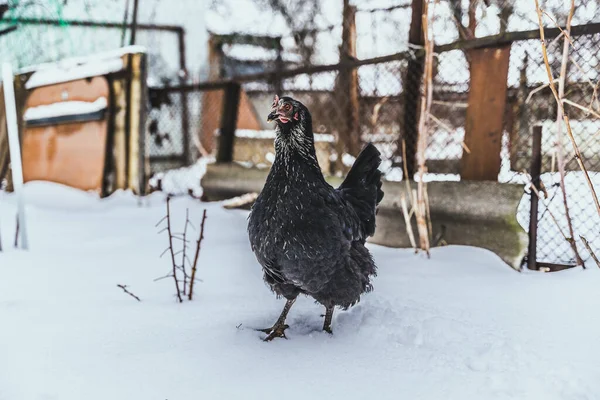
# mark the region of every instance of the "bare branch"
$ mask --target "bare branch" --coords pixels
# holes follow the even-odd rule
[[[429,10],[428,1],[424,1],[423,8],[422,22],[425,52],[424,79],[423,83],[424,89],[421,97],[421,101],[418,128],[417,156],[419,181],[417,185],[417,201],[414,205],[419,236],[420,248],[425,251],[429,257],[430,242],[429,238],[430,234],[428,230],[424,176],[427,169],[425,165],[426,159],[425,155],[428,139],[428,130],[429,126],[428,121],[431,114],[431,107],[433,92],[433,81],[432,76],[434,48],[434,43],[429,25]],[[474,33],[474,20],[472,25],[470,19],[468,28],[472,28],[472,33]]]
[[[182,259],[181,264],[183,272],[184,279],[183,282],[183,293],[184,297],[186,295],[187,287],[187,274],[185,268],[186,251],[187,245],[186,234],[187,236],[187,230],[189,222],[189,209],[186,208],[186,221],[184,226],[183,239]]]
[[[117,287],[121,288],[125,293],[134,298],[139,302],[141,302],[141,299],[137,296],[131,292],[127,290],[128,285],[117,284]]]
[[[577,154],[579,154],[578,148],[572,133],[568,118],[565,113],[564,105],[561,99],[564,95],[564,86],[568,59],[569,41],[569,36],[573,14],[575,9],[574,0],[571,0],[571,6],[567,20],[566,29],[564,32],[563,55],[562,53],[561,71],[559,79],[559,89],[556,88],[549,61],[545,39],[545,33],[542,18],[542,12],[538,0],[534,0],[538,17],[538,21],[542,51],[544,63],[548,77],[549,85],[558,106],[557,121],[558,145],[558,152],[557,152],[559,172],[561,179],[561,187],[567,222],[571,239],[570,244],[576,259],[577,263],[585,268],[584,263],[579,254],[574,238],[574,232],[568,206],[565,182],[565,173],[563,160],[562,137],[561,135],[562,129],[560,122],[561,118],[565,121],[568,135]],[[581,168],[585,175],[589,179],[586,169],[580,159],[578,159]],[[597,205],[599,215],[600,213],[600,205]]]
[[[203,210],[203,215],[200,227],[200,231],[198,239],[193,263],[189,288],[188,299],[192,301],[193,295],[193,291],[199,255],[201,248],[201,243],[204,237],[204,230],[206,218],[206,209]]]
[[[550,83],[546,83],[532,90],[528,95],[525,101],[525,103],[529,103],[529,102],[534,94],[550,86]],[[559,81],[557,77],[553,82],[556,83]]]
[[[411,222],[411,218],[408,212],[408,209],[405,195],[403,193],[400,200],[401,202],[401,207],[406,227],[406,229],[411,245],[414,249],[418,249],[417,248],[413,231]]]
[[[588,107],[583,106],[568,99],[563,98],[562,101],[563,103],[568,104],[579,109],[584,111],[592,115],[597,118],[600,118],[600,113],[598,113],[592,109]]]
[[[169,243],[169,247],[171,256],[172,266],[172,272],[176,288],[176,293],[179,303],[184,302],[181,296],[181,292],[177,278],[177,268],[175,260],[175,253],[173,247],[173,239],[171,227],[170,206],[170,197],[167,197],[167,227]]]
[[[600,268],[600,262],[588,242],[586,238],[580,235],[580,238],[584,244],[584,245],[593,259],[596,263],[599,268]]]
[[[162,217],[155,225],[155,227],[157,227],[168,217],[166,216]]]

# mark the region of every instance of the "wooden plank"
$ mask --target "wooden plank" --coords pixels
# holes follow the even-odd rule
[[[101,191],[106,149],[107,119],[106,115],[102,120],[94,121],[38,126],[26,125],[22,137],[23,169],[24,181],[42,180],[56,182],[85,190]],[[67,101],[77,101],[92,102],[101,97],[109,98],[109,83],[105,77],[95,77],[91,79],[84,79],[36,88],[29,93],[26,99],[24,109]]]
[[[221,121],[221,127],[219,145],[217,156],[217,162],[221,163],[226,162],[231,162],[233,159],[233,154],[235,135],[237,124],[241,87],[240,84],[232,83],[225,91]]]
[[[358,73],[357,69],[341,69],[338,75],[338,104],[341,104],[343,108],[342,128],[339,133],[340,137],[348,152],[356,157],[361,150],[360,141],[360,115],[359,102]],[[343,62],[349,62],[357,58],[356,7],[350,5],[349,0],[344,0],[343,5],[343,19],[342,42],[340,54],[340,60]],[[344,167],[341,163],[338,167]]]
[[[2,84],[0,82],[0,185],[8,172],[8,170],[10,159],[8,144],[8,138],[6,125],[5,110],[3,90]]]
[[[500,154],[502,142],[503,124],[503,118],[505,114],[508,70],[509,65],[510,45],[497,48],[478,49],[469,51],[471,71],[471,80],[465,126],[465,144],[471,150],[470,154],[464,151],[461,163],[461,178],[465,180],[497,180],[501,163]]]
[[[402,114],[402,138],[405,142],[406,156],[406,160],[403,159],[408,175],[405,179],[413,179],[415,173],[418,135],[419,105],[424,68],[424,53],[421,53],[409,59],[405,77],[403,81],[405,88],[403,92],[404,100],[404,110]],[[410,27],[409,32],[409,43],[415,46],[423,47],[424,41],[422,26],[423,14],[423,0],[412,0],[411,8],[412,10]],[[405,158],[402,150],[402,146],[397,146],[396,155]]]

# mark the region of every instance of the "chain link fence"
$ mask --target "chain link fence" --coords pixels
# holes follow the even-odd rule
[[[237,107],[237,126],[233,160],[244,165],[268,168],[274,157],[272,126],[265,121],[275,93],[291,96],[303,102],[312,111],[318,157],[325,174],[345,174],[363,143],[374,142],[384,157],[382,168],[388,181],[404,180],[406,167],[411,177],[415,166],[417,106],[421,93],[422,54],[420,44],[410,43],[411,1],[392,1],[376,8],[369,1],[356,1],[350,29],[345,8],[335,9],[336,19],[324,13],[305,29],[278,36],[236,32],[211,36],[208,69],[209,82],[241,81],[241,90]],[[600,239],[595,230],[600,222],[590,192],[576,161],[564,127],[559,144],[556,121],[557,107],[550,89],[542,86],[548,82],[539,40],[535,33],[538,28],[534,3],[503,0],[438,1],[432,8],[432,26],[436,49],[433,70],[433,100],[426,158],[426,180],[461,180],[461,163],[470,150],[465,142],[471,73],[469,43],[489,38],[485,45],[510,44],[510,51],[497,181],[526,185],[539,177],[529,175],[532,155],[532,129],[542,125],[542,197],[538,218],[537,259],[542,262],[573,265],[576,260],[570,241],[575,240],[580,257],[589,262],[590,256],[579,236],[586,238],[594,251],[600,250]],[[150,156],[151,186],[172,193],[200,194],[199,181],[206,161],[216,158],[225,109],[226,90],[224,85],[189,84],[182,58],[181,31],[176,27],[146,27],[140,30],[136,41],[149,49],[149,100],[147,151]],[[575,137],[593,182],[600,181],[600,106],[597,99],[600,57],[600,6],[594,1],[578,1],[572,24],[581,28],[572,34],[565,88],[566,107]],[[21,35],[27,35],[38,45],[36,60],[53,60],[65,56],[86,54],[126,44],[129,31],[118,25],[77,26],[58,14],[50,17],[45,13],[36,8],[6,17],[3,26],[22,19]],[[565,25],[568,10],[563,2],[548,0],[539,3],[556,22],[544,15],[544,22],[548,28]],[[22,66],[31,62],[32,53],[16,46],[24,38],[13,33],[0,38],[0,51],[16,52]],[[559,76],[564,41],[557,33],[547,40],[553,76]],[[573,232],[568,227],[560,181],[558,147],[564,148],[566,196]],[[525,195],[517,213],[520,223],[527,229],[530,217],[529,196]],[[22,22],[51,17],[63,22],[57,26]],[[354,51],[344,47],[344,31],[354,38]],[[109,41],[99,41],[98,29],[111,32]],[[242,78],[251,74],[263,75],[256,78]],[[125,13],[120,2],[118,13]],[[528,35],[509,35],[529,31]],[[95,13],[89,9],[90,21]]]

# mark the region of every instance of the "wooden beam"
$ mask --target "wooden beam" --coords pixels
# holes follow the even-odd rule
[[[344,110],[341,120],[339,121],[342,128],[339,133],[341,139],[346,148],[345,150],[356,157],[360,151],[360,114],[358,80],[358,72],[355,67],[354,69],[340,69],[338,76],[338,85],[337,90],[338,104],[341,104]],[[356,15],[356,7],[350,5],[349,0],[344,0],[343,5],[343,17],[342,44],[340,50],[340,60],[346,63],[356,59],[357,55],[357,51]]]
[[[233,154],[235,135],[240,97],[241,87],[239,83],[232,82],[228,86],[225,91],[222,114],[221,117],[221,125],[219,141],[219,146],[217,156],[217,162],[231,162],[233,159]]]
[[[282,71],[278,74],[283,78],[287,78],[302,74],[311,74],[334,71],[342,69],[350,69],[362,66],[389,62],[408,59],[422,55],[422,50],[411,51],[404,51],[389,55],[358,60],[343,61],[339,63],[333,64],[313,66],[306,66]],[[494,35],[466,41],[459,41],[443,45],[437,46],[433,49],[437,53],[441,53],[454,50],[484,48],[510,44],[515,41],[535,39],[539,38],[539,30],[531,30],[533,31],[511,32],[501,35]],[[262,80],[266,81],[274,79],[278,75],[277,71],[273,70],[259,73],[235,76],[230,79],[214,82],[213,83],[217,85],[233,81],[242,83]],[[572,26],[571,37],[582,35],[600,33],[600,22],[586,25]],[[559,28],[549,28],[545,30],[547,38],[557,37],[560,32]]]
[[[16,25],[15,25],[2,29],[0,29],[0,36],[2,36],[6,34],[10,33],[16,30],[19,27]]]
[[[537,190],[537,194],[534,190],[531,190],[530,209],[530,219],[528,235],[529,236],[528,261],[528,268],[532,270],[537,270],[537,238],[538,216],[538,207],[539,199],[537,195],[541,188],[542,147],[542,125],[533,126],[532,145],[532,156],[530,170],[530,174],[532,179],[532,183]]]
[[[214,41],[220,45],[225,44],[240,44],[253,45],[276,50],[280,44],[281,36],[250,35],[252,34],[216,34],[211,32],[210,35],[214,40]]]
[[[14,18],[9,21],[15,23],[18,25],[40,25],[63,26],[93,27],[106,28],[132,28],[132,24],[127,24],[105,21],[68,20],[39,19],[33,18]],[[135,29],[142,30],[150,30],[178,32],[184,30],[184,28],[178,25],[146,24],[138,23]]]
[[[409,58],[405,79],[402,81],[405,83],[404,98],[404,111],[402,117],[402,139],[404,140],[406,148],[406,159],[402,161],[406,166],[406,170],[409,176],[404,179],[413,179],[416,167],[416,159],[418,136],[419,104],[421,83],[424,71],[424,53],[420,52],[415,58]],[[416,46],[423,46],[424,42],[423,30],[422,29],[423,0],[412,0],[412,13],[409,34],[409,43]],[[397,155],[403,157],[402,146],[398,146]]]
[[[465,144],[470,149],[470,153],[464,152],[461,163],[461,179],[466,180],[497,180],[500,171],[501,161],[500,155],[502,143],[503,121],[505,111],[510,48],[510,44],[494,49],[490,48],[470,50],[469,55],[471,59],[471,77],[465,125]]]

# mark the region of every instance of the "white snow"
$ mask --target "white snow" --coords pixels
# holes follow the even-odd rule
[[[168,239],[153,226],[165,213],[165,200],[159,192],[144,199],[142,207],[131,193],[119,192],[106,199],[50,183],[27,183],[26,188],[31,242],[30,252],[9,250],[0,254],[0,399],[118,400],[123,399],[267,399],[275,396],[290,399],[524,399],[595,399],[600,391],[600,313],[600,269],[572,270],[554,274],[515,273],[489,251],[457,246],[433,249],[431,260],[411,251],[369,245],[380,268],[372,293],[365,295],[356,307],[334,313],[333,337],[321,332],[323,308],[307,298],[300,298],[289,313],[287,339],[265,344],[253,328],[272,325],[284,305],[264,285],[260,268],[250,250],[246,230],[248,212],[224,209],[220,203],[204,203],[185,197],[172,200],[174,229],[181,230],[187,208],[196,227],[204,208],[209,209],[201,255],[196,300],[176,304],[172,280],[152,281],[170,271],[169,257],[158,258]],[[5,249],[12,240],[14,233],[15,198],[0,191],[0,220]],[[116,287],[122,283],[143,300],[139,303]]]
[[[275,130],[261,130],[241,129],[237,129],[234,136],[241,138],[264,139],[275,139]],[[329,134],[321,134],[315,133],[313,134],[315,142],[334,142],[334,137]],[[219,131],[214,132],[218,135]]]
[[[545,173],[540,176],[550,198],[539,201],[538,244],[538,261],[544,261],[568,264],[575,264],[575,259],[569,243],[564,239],[563,234],[570,237],[564,206],[562,193],[558,185],[560,178],[558,173]],[[594,205],[591,193],[583,172],[579,171],[571,171],[566,173],[565,182],[569,212],[571,217],[573,230],[579,254],[589,268],[596,268],[596,265],[579,236],[586,238],[595,254],[600,257],[600,236],[598,236],[598,226],[600,226],[600,217]],[[519,205],[517,216],[519,222],[524,229],[528,231],[530,203],[530,195],[525,193]],[[596,192],[600,192],[600,173],[590,171],[589,175]],[[552,219],[552,214],[556,220]]]
[[[55,63],[47,63],[21,68],[20,73],[30,72],[35,71],[26,83],[25,87],[28,89],[81,79],[108,74],[122,70],[124,67],[121,57],[126,54],[146,53],[146,48],[142,46],[126,46],[124,47],[98,53],[88,56],[67,58]]]
[[[97,112],[106,109],[107,105],[107,101],[106,97],[100,97],[93,102],[75,101],[67,101],[27,108],[24,114],[24,120],[29,121],[39,119],[63,116],[77,115]]]
[[[152,188],[160,190],[170,195],[190,195],[196,198],[202,197],[203,193],[203,189],[201,186],[201,180],[206,172],[208,163],[214,161],[206,156],[197,160],[195,164],[189,166],[158,173],[150,178],[149,183]]]
[[[126,46],[100,52],[97,52],[90,55],[64,58],[57,62],[52,62],[32,65],[24,67],[19,70],[19,73],[35,72],[37,71],[54,69],[58,66],[68,67],[92,63],[100,61],[104,61],[122,57],[123,55],[130,54],[143,53],[147,52],[146,47],[138,45],[133,45],[131,46]]]
[[[78,65],[64,66],[58,65],[54,68],[43,69],[36,72],[32,75],[25,85],[26,89],[33,89],[41,86],[45,86],[92,77],[99,76],[119,71],[123,69],[123,61],[119,58],[107,60],[101,62]]]

